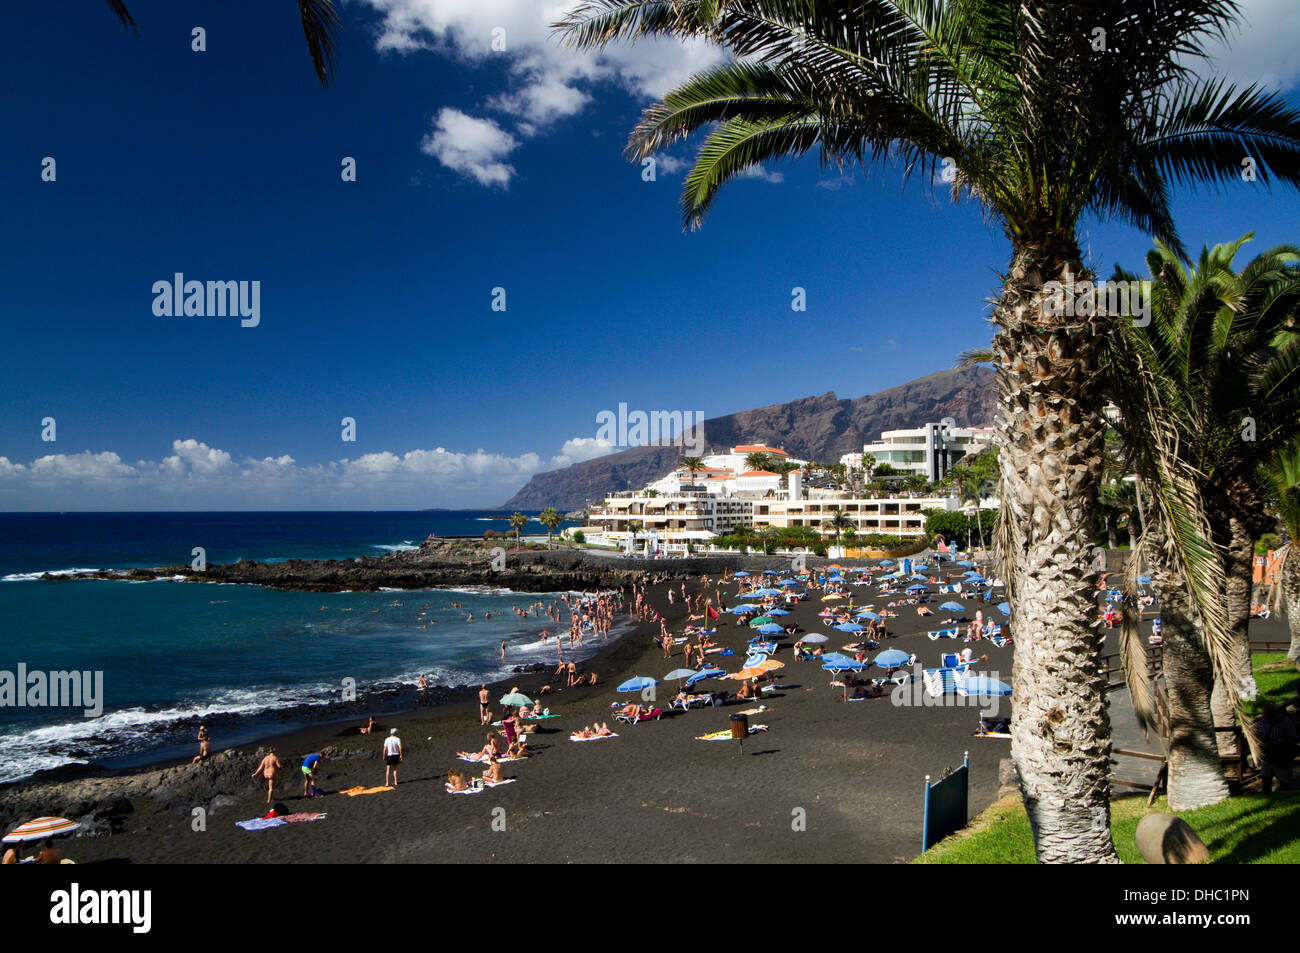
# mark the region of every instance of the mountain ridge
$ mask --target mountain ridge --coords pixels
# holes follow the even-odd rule
[[[763,444],[783,448],[797,458],[836,463],[842,454],[860,450],[864,443],[878,438],[881,431],[914,426],[952,416],[958,426],[987,425],[993,420],[996,400],[993,371],[981,366],[937,372],[876,393],[856,398],[839,398],[833,391],[708,419],[702,424],[709,452],[724,451],[734,445]],[[563,511],[577,509],[612,492],[639,487],[668,473],[681,459],[680,445],[637,446],[560,469],[536,474],[500,509],[541,509],[551,505]]]

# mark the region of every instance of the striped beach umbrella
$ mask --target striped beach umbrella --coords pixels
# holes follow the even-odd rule
[[[43,840],[53,837],[68,835],[80,828],[78,823],[62,817],[40,817],[20,825],[3,838],[3,842],[16,844]]]

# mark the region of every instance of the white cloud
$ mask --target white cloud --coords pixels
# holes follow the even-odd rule
[[[1216,74],[1244,85],[1258,83],[1284,91],[1295,88],[1300,77],[1300,59],[1295,53],[1296,37],[1300,35],[1300,4],[1293,0],[1238,0],[1243,15],[1241,28],[1230,35],[1227,47],[1216,43],[1211,49],[1211,63]]]
[[[606,440],[599,438],[576,437],[566,441],[561,450],[560,457],[567,460],[571,463],[577,463],[596,458],[617,451],[618,447]]]
[[[755,165],[745,169],[738,174],[738,178],[751,178],[775,184],[783,182],[784,178],[783,173],[770,171],[766,169],[761,165]]]
[[[507,186],[514,173],[513,167],[501,161],[518,146],[518,141],[492,120],[475,118],[451,107],[444,107],[434,121],[434,130],[426,136],[421,145],[421,150],[453,170],[473,178],[481,184]]]
[[[564,467],[619,449],[600,439],[579,437],[566,441],[558,454],[548,457],[532,452],[512,456],[485,451],[457,452],[441,447],[403,452],[381,451],[304,466],[288,454],[236,461],[232,454],[193,438],[173,441],[171,455],[127,465],[114,451],[45,455],[25,465],[0,456],[0,510],[64,509],[251,508],[421,508],[434,505],[471,507],[497,505],[511,495],[535,473]]]

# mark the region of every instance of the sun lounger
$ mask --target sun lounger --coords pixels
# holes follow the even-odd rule
[[[954,627],[952,628],[937,630],[931,630],[926,633],[928,638],[933,641],[942,638],[958,638],[959,628]]]
[[[652,720],[659,720],[664,712],[661,708],[656,707],[636,718],[620,713],[615,716],[616,720],[629,724]]]
[[[674,699],[670,707],[673,709],[679,709],[686,711],[693,707],[703,707],[711,704],[711,698],[707,695],[700,695],[688,701],[684,700]]]
[[[954,669],[958,667],[962,664],[958,653],[942,653],[940,661],[940,667],[947,669]]]
[[[1010,634],[994,636],[990,639],[994,645],[998,647],[1005,647],[1008,645],[1012,644],[1013,638]]]

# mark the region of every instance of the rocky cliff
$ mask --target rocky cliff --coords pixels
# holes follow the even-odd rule
[[[709,451],[724,451],[734,445],[763,444],[782,447],[798,458],[834,463],[843,454],[860,450],[864,443],[877,439],[882,430],[909,427],[951,416],[959,426],[984,425],[993,421],[996,393],[992,370],[982,367],[939,372],[878,393],[853,399],[839,399],[833,392],[746,411],[704,421],[704,433]],[[502,507],[535,511],[551,505],[563,510],[581,507],[614,491],[637,488],[668,473],[681,460],[680,446],[650,446],[631,448],[559,470],[537,474]]]

